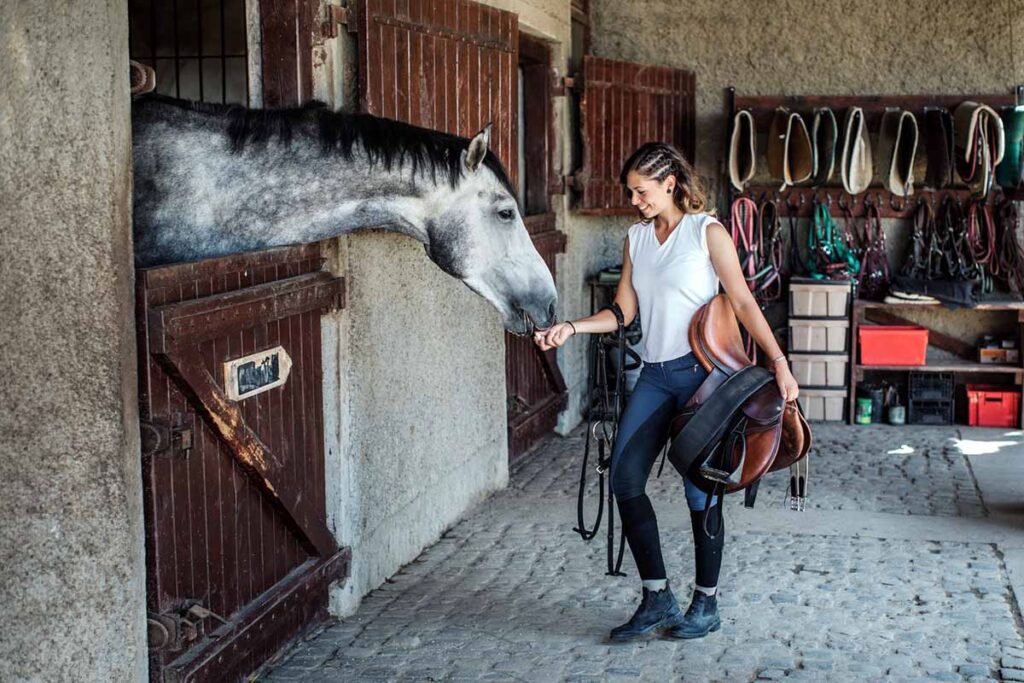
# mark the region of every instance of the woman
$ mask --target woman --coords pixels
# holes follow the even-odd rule
[[[677,149],[664,143],[646,143],[628,159],[619,177],[642,219],[630,227],[624,244],[622,273],[615,299],[629,325],[639,311],[643,329],[642,350],[643,369],[618,425],[611,461],[611,487],[617,500],[624,531],[642,581],[642,602],[630,621],[611,630],[611,640],[627,640],[661,629],[676,638],[698,638],[720,628],[716,596],[724,539],[724,528],[711,537],[700,527],[705,508],[719,504],[685,478],[684,482],[694,539],[696,574],[691,606],[683,614],[667,582],[655,513],[644,488],[652,467],[667,438],[669,423],[707,376],[689,347],[687,331],[693,314],[724,287],[738,319],[768,357],[780,391],[787,402],[797,398],[798,387],[783,354],[746,283],[730,233],[707,211],[705,191],[691,166]],[[571,335],[610,332],[617,329],[617,320],[609,309],[579,320],[562,322],[535,334],[535,341],[543,351],[563,345]]]

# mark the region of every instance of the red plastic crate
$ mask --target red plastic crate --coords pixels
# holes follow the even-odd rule
[[[928,340],[928,329],[920,326],[903,326],[872,325],[858,327],[858,341],[860,349],[861,365],[924,365]]]
[[[1017,428],[1020,405],[1020,393],[1016,391],[1007,391],[1005,387],[982,385],[967,385],[968,415],[968,424],[972,426],[983,426]]]

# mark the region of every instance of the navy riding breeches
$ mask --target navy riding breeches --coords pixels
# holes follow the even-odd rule
[[[611,459],[611,488],[617,499],[625,501],[644,494],[647,480],[652,468],[666,441],[671,420],[698,389],[708,375],[691,351],[684,356],[660,363],[645,363],[619,423]],[[689,510],[703,511],[707,502],[707,495],[684,477],[685,493]],[[712,508],[717,502],[718,495],[711,499]]]

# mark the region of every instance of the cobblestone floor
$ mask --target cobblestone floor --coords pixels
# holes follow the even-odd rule
[[[488,500],[381,588],[368,595],[356,615],[333,624],[286,653],[263,677],[270,681],[494,680],[505,681],[704,680],[864,680],[907,681],[1024,680],[1024,631],[1001,548],[974,536],[951,542],[909,538],[815,533],[815,510],[840,510],[852,520],[867,513],[884,513],[896,530],[907,515],[933,516],[937,525],[953,517],[982,518],[988,515],[968,460],[951,440],[956,428],[853,427],[816,425],[810,510],[792,514],[791,530],[758,530],[757,518],[728,532],[719,599],[723,630],[697,641],[648,640],[614,645],[604,640],[608,629],[629,617],[639,598],[638,582],[627,552],[626,579],[604,576],[604,539],[585,544],[572,532],[583,432],[546,442],[514,471],[511,487]],[[685,607],[693,571],[692,540],[680,480],[668,469],[648,488],[658,510],[669,574]],[[778,478],[764,482],[755,510],[742,510],[742,496],[729,496],[725,518],[756,514],[758,508],[779,506],[784,482]]]

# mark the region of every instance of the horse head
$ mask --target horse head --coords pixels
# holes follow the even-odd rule
[[[531,241],[507,176],[497,157],[488,154],[490,125],[471,140],[370,115],[332,112],[319,103],[283,110],[256,110],[149,96],[133,103],[134,223],[137,264],[147,266],[214,257],[268,247],[317,241],[372,226],[404,233],[423,243],[430,259],[499,309],[506,330],[521,335],[554,323],[557,297],[552,275]]]
[[[514,334],[528,334],[536,328],[547,328],[556,321],[557,292],[551,272],[535,247],[525,225],[513,190],[498,163],[485,164],[491,126],[489,124],[471,140],[461,159],[462,178],[455,188],[439,188],[434,199],[435,214],[425,220],[428,240],[425,247],[430,258],[442,269],[460,280],[494,306],[502,314],[504,327]]]

